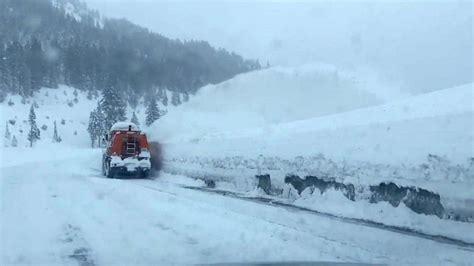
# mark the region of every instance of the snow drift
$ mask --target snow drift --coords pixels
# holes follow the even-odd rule
[[[342,112],[383,103],[389,99],[405,97],[405,95],[392,88],[381,89],[380,85],[372,78],[365,80],[358,78],[353,74],[342,71],[330,66],[308,65],[303,67],[293,68],[276,67],[239,75],[232,79],[216,85],[209,85],[200,89],[196,96],[187,103],[170,110],[170,115],[164,117],[149,130],[159,140],[169,140],[184,137],[195,138],[216,131],[234,130],[271,125],[305,119]]]

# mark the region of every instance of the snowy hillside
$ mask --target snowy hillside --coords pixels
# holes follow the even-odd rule
[[[98,13],[94,11],[88,9],[86,5],[83,2],[75,0],[51,0],[52,6],[59,9],[63,9],[65,13],[73,18],[78,22],[82,21],[82,17],[85,16],[90,17],[94,19],[94,25],[103,25],[103,22]]]
[[[188,134],[195,137],[215,131],[234,130],[264,126],[293,121],[342,112],[383,103],[390,99],[398,99],[408,96],[401,93],[395,88],[384,87],[371,76],[356,76],[356,73],[348,73],[331,66],[319,65],[308,65],[295,68],[288,68],[276,67],[239,75],[232,79],[216,85],[209,85],[200,89],[192,101],[173,111],[172,116],[166,117],[157,124],[155,134],[159,140],[183,137]]]
[[[26,147],[30,145],[27,140],[28,130],[28,117],[31,105],[36,103],[35,113],[37,118],[36,122],[41,131],[41,140],[34,146],[41,147],[47,147],[51,145],[53,136],[54,125],[54,121],[56,121],[58,133],[62,140],[61,144],[66,146],[84,148],[90,147],[91,143],[87,129],[90,112],[97,106],[98,98],[94,99],[87,99],[87,93],[67,86],[61,86],[57,89],[43,88],[37,93],[33,97],[29,98],[22,103],[22,98],[17,95],[9,95],[4,102],[0,104],[0,130],[4,136],[6,124],[11,134],[10,139],[0,138],[0,144],[3,148],[11,146],[11,140],[14,135],[18,142],[18,147]],[[142,99],[135,111],[140,122],[144,124],[145,118],[145,108]],[[128,107],[127,114],[127,118],[130,119],[133,111],[132,108]]]

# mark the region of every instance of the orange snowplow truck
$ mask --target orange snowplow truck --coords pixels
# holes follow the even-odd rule
[[[140,131],[135,124],[128,122],[120,122],[115,124],[111,127],[110,131],[105,137],[107,145],[103,154],[102,164],[103,174],[109,178],[116,178],[124,176],[130,177],[145,178],[149,175],[151,167],[151,159],[148,141],[145,133]]]

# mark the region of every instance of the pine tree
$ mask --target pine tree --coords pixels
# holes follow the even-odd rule
[[[163,89],[162,100],[162,102],[164,106],[168,106],[168,101],[167,90],[165,89]]]
[[[183,97],[183,102],[188,102],[189,100],[189,93],[188,92],[184,92]]]
[[[131,122],[138,126],[140,125],[139,121],[135,113],[136,112],[133,112],[131,120]]]
[[[132,88],[127,88],[126,93],[127,91],[128,98],[129,99],[127,99],[130,106],[135,109],[138,105],[139,97],[136,92],[131,89]]]
[[[175,106],[180,105],[178,104],[182,104],[181,103],[179,92],[175,91],[173,91],[172,96],[171,103]]]
[[[77,96],[78,98],[78,93],[77,89],[74,89],[73,93],[74,97],[74,103],[78,103],[78,99]]]
[[[6,140],[10,140],[11,135],[9,129],[8,122],[6,122],[5,137]]]
[[[92,90],[89,90],[87,93],[87,98],[88,100],[92,100],[93,98]]]
[[[91,141],[91,145],[93,148],[96,141],[97,139],[98,143],[99,147],[101,144],[101,138],[106,132],[106,130],[104,120],[104,116],[99,106],[97,108],[93,110],[90,114],[88,129],[87,129],[90,135]]]
[[[164,89],[161,87],[159,87],[157,91],[157,98],[158,100],[162,100],[164,95]]]
[[[146,112],[146,125],[149,126],[155,121],[161,117],[162,116],[162,112],[160,110],[158,106],[155,98],[154,98],[152,99],[151,99],[147,107]]]
[[[57,129],[57,125],[55,120],[54,122],[54,126],[53,141],[54,142],[58,143],[62,141],[61,137],[58,134]]]
[[[102,110],[99,105],[97,108],[96,116],[97,122],[96,133],[98,137],[98,144],[100,148],[101,144],[102,136],[103,136],[107,133],[110,128],[106,126],[105,116]]]
[[[44,85],[45,76],[46,72],[46,64],[43,53],[42,45],[37,38],[33,37],[30,42],[26,45],[25,50],[26,60],[30,75],[30,82],[31,93],[38,91],[40,87]]]
[[[28,141],[30,141],[30,147],[32,147],[34,142],[35,142],[40,139],[40,131],[37,126],[36,123],[36,115],[34,111],[34,107],[35,106],[31,105],[29,116],[29,119],[28,119],[30,127],[30,130],[28,134]]]
[[[94,147],[95,141],[96,141],[98,137],[96,131],[97,133],[97,109],[92,110],[89,117],[89,122],[87,130],[90,136],[91,142],[91,147]]]
[[[0,103],[4,102],[6,98],[7,94],[6,92],[7,88],[6,85],[1,83],[1,80],[0,82]],[[0,72],[1,74],[1,69]]]
[[[11,141],[11,147],[17,147],[17,140],[15,135],[13,135],[13,137]]]
[[[108,130],[115,123],[121,121],[126,121],[126,104],[118,92],[111,86],[107,86],[102,92],[102,98],[100,101],[100,108],[104,114],[105,120],[105,126]]]

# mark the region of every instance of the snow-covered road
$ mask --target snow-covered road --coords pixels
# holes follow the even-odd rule
[[[61,149],[53,159],[41,159],[41,150],[33,150],[35,160],[31,159],[31,150],[23,149],[9,157],[3,155],[1,167],[1,247],[1,265],[17,264],[128,265],[149,264],[239,262],[272,261],[332,261],[404,264],[410,263],[433,264],[468,264],[474,260],[474,250],[365,226],[340,221],[303,212],[295,212],[285,208],[275,208],[253,202],[182,188],[180,184],[199,185],[199,182],[182,177],[163,174],[156,180],[114,180],[103,178],[100,174],[100,150],[82,149],[62,154]]]

